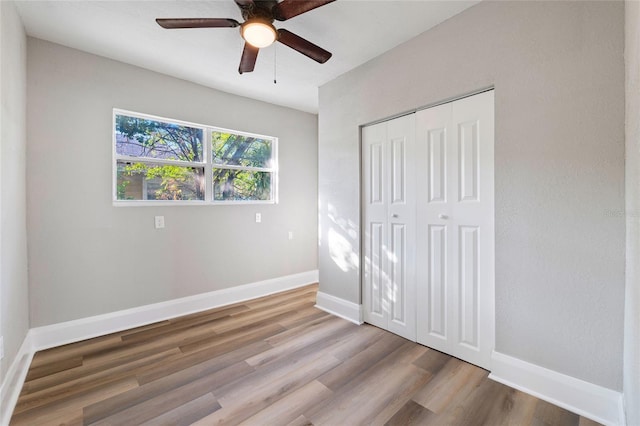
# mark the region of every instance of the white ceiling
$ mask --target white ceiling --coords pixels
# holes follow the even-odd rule
[[[164,30],[155,23],[155,18],[194,18],[205,17],[242,19],[238,8],[232,0],[198,1],[55,1],[24,1],[17,1],[17,7],[29,35],[180,78],[224,91],[310,112],[317,112],[319,86],[360,65],[477,3],[477,1],[431,1],[339,0],[284,22],[275,22],[276,28],[285,28],[333,53],[333,58],[321,65],[279,43],[260,51],[254,72],[241,75],[236,72],[244,43],[237,28]],[[274,49],[277,60],[277,84],[274,84]]]

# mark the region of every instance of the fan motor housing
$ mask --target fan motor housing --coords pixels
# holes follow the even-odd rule
[[[273,23],[274,19],[272,11],[272,8],[278,3],[277,0],[254,0],[254,2],[247,6],[241,6],[242,15],[245,21],[248,20],[254,20],[259,19],[266,22],[270,24]]]

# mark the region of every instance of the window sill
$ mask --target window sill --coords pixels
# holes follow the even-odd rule
[[[242,201],[238,200],[230,201],[161,201],[155,200],[151,201],[135,200],[130,201],[113,201],[113,207],[159,207],[188,206],[214,206],[237,205],[254,205],[277,204],[277,202],[272,200],[266,201],[261,201],[257,200],[253,201]]]

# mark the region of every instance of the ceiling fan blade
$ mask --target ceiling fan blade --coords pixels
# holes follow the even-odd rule
[[[278,41],[308,57],[320,63],[324,63],[330,59],[332,55],[331,53],[293,33],[285,29],[278,29]]]
[[[238,70],[240,74],[247,72],[252,72],[254,69],[259,49],[245,42],[245,43],[240,63]]]
[[[283,21],[335,1],[336,0],[283,0],[283,1],[275,5],[272,10],[273,15],[276,20]]]
[[[160,18],[155,21],[162,27],[168,29],[191,28],[212,28],[235,27],[239,26],[241,24],[234,19],[216,18],[189,18],[175,19],[171,18],[165,19]]]

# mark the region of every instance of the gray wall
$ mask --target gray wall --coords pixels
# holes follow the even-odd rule
[[[28,208],[31,326],[38,326],[85,317],[317,269],[317,116],[232,95],[37,39],[28,38]],[[183,206],[161,207],[113,207],[111,202],[112,156],[112,107],[279,137],[280,170],[279,205]],[[166,228],[158,231],[153,226],[154,215],[165,215]],[[262,224],[255,224],[255,212],[262,212]],[[288,230],[294,231],[294,240],[288,240]]]
[[[27,261],[25,157],[26,143],[26,36],[13,2],[1,1],[0,6],[0,97],[1,101],[0,126],[0,335],[4,337],[5,358],[0,362],[0,382],[2,382],[22,343],[29,327],[28,282]]]
[[[636,0],[626,0],[625,5],[625,63],[626,85],[626,203],[627,233],[625,314],[624,355],[624,387],[625,405],[628,425],[640,425],[640,194],[638,190],[640,186],[640,2]]]
[[[320,290],[355,303],[361,301],[357,261],[341,269],[327,237],[330,229],[341,234],[351,245],[351,259],[359,257],[359,125],[489,86],[495,85],[496,130],[495,155],[496,207],[496,351],[615,390],[622,389],[625,224],[622,212],[624,208],[624,123],[623,2],[493,2],[485,1],[320,88],[319,147],[320,248],[319,252]]]

